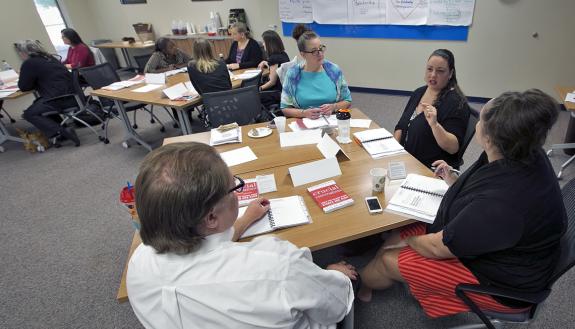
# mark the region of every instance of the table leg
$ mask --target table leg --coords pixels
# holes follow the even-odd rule
[[[135,140],[150,151],[152,151],[152,147],[142,139],[140,135],[136,132],[132,126],[122,101],[114,100],[120,117],[124,125],[125,136],[124,140],[126,143],[131,139]]]
[[[176,109],[177,112],[179,124],[182,131],[182,135],[188,135],[193,133],[192,130],[191,125],[188,114],[187,114],[185,109],[179,108]]]

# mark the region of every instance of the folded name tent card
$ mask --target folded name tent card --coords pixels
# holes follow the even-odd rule
[[[283,147],[296,146],[301,145],[316,144],[320,142],[322,137],[321,138],[322,133],[321,130],[301,130],[303,131],[288,132],[280,133],[280,146]]]
[[[162,85],[166,83],[166,77],[165,73],[146,73],[145,76],[145,80],[147,84],[157,84]]]
[[[336,158],[328,158],[288,168],[294,187],[321,180],[341,175],[342,173]]]
[[[372,120],[368,119],[350,119],[350,126],[354,128],[369,128],[371,124]]]
[[[345,153],[335,141],[326,133],[322,138],[322,139],[317,145],[317,147],[325,158],[336,158],[340,161],[350,160],[349,156]]]
[[[132,90],[130,91],[134,92],[143,93],[151,91],[162,87],[162,85],[156,84],[147,84],[143,86]]]
[[[178,100],[189,97],[189,98],[193,98],[198,96],[198,94],[191,84],[178,83],[178,84],[172,86],[163,90],[163,94],[171,100]]]

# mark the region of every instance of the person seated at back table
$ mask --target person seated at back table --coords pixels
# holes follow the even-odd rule
[[[129,262],[127,274],[127,290],[131,306],[145,328],[332,328],[350,311],[353,301],[353,291],[350,278],[355,278],[356,272],[352,265],[341,263],[330,265],[325,271],[313,263],[309,249],[301,248],[272,236],[260,237],[245,243],[235,242],[250,225],[264,216],[269,209],[269,201],[262,198],[252,201],[242,217],[238,218],[238,199],[235,191],[242,191],[244,181],[231,174],[230,170],[214,148],[205,144],[192,142],[171,144],[157,149],[148,154],[141,165],[135,186],[137,212],[141,223],[140,235],[143,242],[134,252]]]
[[[326,46],[322,44],[318,35],[314,32],[309,31],[302,34],[298,40],[298,47],[300,54],[305,60],[304,64],[293,66],[287,73],[282,90],[280,107],[286,117],[292,117],[316,119],[323,115],[330,115],[340,109],[349,107],[352,99],[350,92],[342,72],[337,65],[324,59],[324,54],[326,50]]]
[[[173,41],[168,38],[162,37],[157,40],[155,44],[155,50],[146,64],[144,69],[144,73],[159,73],[185,67],[191,58],[185,53],[179,49]]]
[[[560,189],[552,166],[542,147],[548,132],[556,121],[558,114],[558,105],[551,97],[536,89],[523,92],[506,92],[486,104],[481,111],[476,128],[475,140],[484,150],[477,161],[459,177],[451,171],[451,167],[443,159],[433,163],[437,166],[435,175],[441,177],[450,186],[443,199],[433,225],[413,224],[394,233],[385,243],[376,256],[360,273],[363,284],[358,294],[359,299],[366,301],[371,300],[371,289],[386,289],[396,282],[407,282],[411,292],[420,303],[427,315],[437,317],[468,311],[467,307],[455,294],[455,287],[461,283],[478,284],[525,293],[541,292],[547,287],[560,255],[560,240],[567,226],[567,217]],[[518,312],[517,307],[524,311],[527,305],[502,298],[493,298],[485,295],[471,294],[471,298],[481,309],[507,313]],[[407,247],[391,247],[403,243]]]
[[[72,74],[54,55],[48,53],[38,41],[30,40],[23,40],[14,44],[17,53],[23,61],[20,70],[18,88],[23,91],[35,91],[40,96],[23,113],[23,118],[31,123],[43,133],[56,147],[60,147],[59,140],[65,138],[74,142],[75,146],[80,146],[80,141],[73,128],[60,126],[60,117],[45,116],[44,113],[72,107],[77,105],[73,98],[69,97],[47,103],[49,99],[68,94],[74,94],[75,90],[73,85]]]
[[[289,57],[285,51],[283,43],[279,35],[275,31],[269,30],[262,33],[262,38],[264,41],[264,47],[268,55],[268,60],[264,63],[269,69],[269,81],[260,86],[260,91],[271,91],[269,92],[260,94],[262,105],[268,107],[274,104],[279,104],[281,96],[281,92],[282,86],[280,81],[276,72],[279,67],[284,63],[289,62]]]
[[[231,35],[234,41],[231,46],[226,62],[228,69],[233,70],[248,68],[254,68],[263,60],[263,55],[260,46],[257,41],[251,38],[247,27],[244,23],[238,22],[233,24],[230,29]]]
[[[459,166],[458,152],[462,144],[467,127],[470,111],[466,98],[459,87],[457,81],[454,56],[451,51],[444,49],[439,49],[434,51],[428,59],[424,79],[426,85],[415,90],[409,100],[400,119],[395,128],[394,135],[395,139],[403,145],[408,152],[429,168],[435,160],[444,160],[455,168]]]
[[[214,55],[210,44],[205,38],[197,38],[194,43],[193,54],[194,59],[188,63],[188,73],[191,81],[198,93],[202,94],[212,92],[223,91],[232,89],[232,85],[228,69],[227,68],[225,62],[217,60]]]
[[[301,55],[297,54],[292,60],[283,64],[276,70],[277,75],[281,83],[283,84],[286,75],[289,70],[292,66],[305,63],[305,61]],[[292,38],[297,42],[300,36],[304,33],[308,31],[312,31],[307,25],[303,24],[297,24],[292,31]],[[264,61],[257,67],[262,68],[268,64]]]
[[[91,51],[89,47],[84,43],[79,35],[75,30],[70,28],[66,28],[61,31],[62,40],[65,44],[70,46],[68,49],[67,57],[63,62],[68,69],[74,69],[78,68],[91,66],[95,65],[94,55]]]

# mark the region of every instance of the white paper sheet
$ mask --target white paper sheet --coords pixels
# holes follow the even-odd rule
[[[385,0],[348,0],[348,24],[386,24],[386,4]]]
[[[187,72],[187,67],[183,67],[183,68],[172,70],[164,72],[165,76],[167,77],[175,75],[181,73],[183,73]]]
[[[132,90],[132,92],[144,93],[147,92],[157,89],[161,88],[164,85],[156,84],[147,84],[139,88]]]
[[[247,70],[243,72],[244,73],[234,75],[236,79],[240,79],[243,80],[252,78],[258,75],[261,71],[262,70]]]
[[[279,0],[279,17],[282,22],[299,23],[313,23],[313,17],[312,0]]]
[[[323,127],[336,127],[337,125],[337,120],[335,115],[332,115],[328,117],[322,116],[317,119],[315,119],[303,118],[302,120],[305,127],[309,129],[313,129]]]
[[[4,91],[0,91],[0,99],[2,99],[11,95],[17,92],[19,90],[2,90]]]
[[[294,132],[305,130],[306,129],[301,128],[297,123],[296,121],[292,121],[289,125],[288,123],[288,127]]]
[[[427,22],[427,25],[448,25],[467,26],[471,25],[472,21],[475,3],[475,0],[429,0],[429,14]]]
[[[369,128],[371,124],[372,120],[368,119],[351,119],[350,124],[351,127],[356,128]]]
[[[566,96],[564,101],[569,102],[575,103],[575,92],[571,93],[568,93]]]
[[[267,175],[259,175],[255,178],[258,188],[258,190],[260,194],[272,192],[277,191],[277,188],[274,174],[271,174]]]
[[[347,0],[312,0],[313,8],[313,18],[315,22],[322,24],[348,24],[348,5]]]
[[[293,183],[295,187],[317,181],[341,175],[341,170],[336,158],[328,158],[288,168]]]
[[[13,70],[8,70],[4,71],[0,71],[0,82],[1,80],[4,84],[5,83],[18,80],[19,76],[17,72]]]
[[[321,130],[300,130],[302,131],[280,133],[280,146],[285,147],[301,145],[316,144],[320,142],[322,137],[321,134]]]
[[[146,73],[145,76],[145,82],[148,84],[157,84],[162,85],[166,83],[166,74],[164,73]]]
[[[387,0],[386,11],[387,24],[398,25],[424,25],[427,23],[428,9],[428,0]]]
[[[253,152],[249,146],[244,147],[229,151],[220,153],[221,158],[223,159],[226,164],[230,167],[240,164],[252,161],[257,159],[257,156]]]

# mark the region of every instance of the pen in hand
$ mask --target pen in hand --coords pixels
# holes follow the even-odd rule
[[[449,172],[454,173],[458,175],[461,175],[461,171],[456,169],[451,168],[450,167]],[[429,168],[435,172],[437,168],[438,167],[432,166]]]

